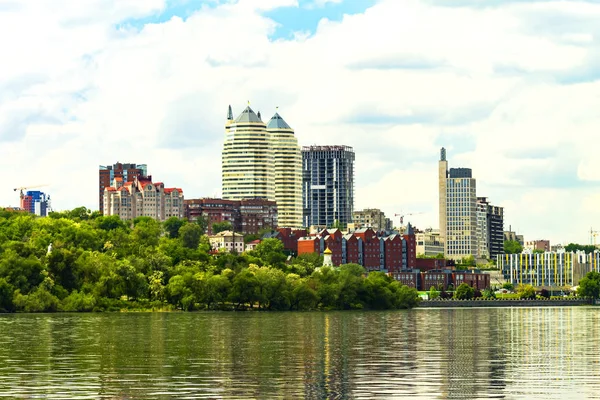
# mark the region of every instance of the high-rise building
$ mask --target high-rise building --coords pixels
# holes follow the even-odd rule
[[[491,205],[486,197],[477,197],[478,220],[480,236],[480,257],[492,259],[496,259],[496,256],[504,253],[503,242],[504,242],[503,207]]]
[[[352,221],[354,194],[354,165],[355,155],[353,149],[348,146],[307,146],[302,148],[302,169],[303,179],[302,183],[303,209],[303,223],[304,227],[315,226],[321,228],[333,227],[335,225],[345,226]]]
[[[298,141],[294,134],[294,130],[283,120],[280,115],[276,112],[267,125],[267,131],[269,132],[272,144],[275,169],[274,186],[275,184],[275,196],[278,212],[278,224],[283,227],[298,228],[302,226],[302,177],[301,173],[302,163],[301,153]]]
[[[164,221],[171,217],[183,218],[184,214],[183,193],[182,189],[178,188],[165,188],[163,183],[153,183],[150,177],[142,177],[135,176],[132,182],[125,182],[123,178],[118,177],[114,179],[114,185],[106,188],[104,194],[104,215],[117,215],[124,220],[130,220],[142,216],[150,217],[160,221]]]
[[[40,216],[47,216],[47,214],[49,207],[50,196],[40,191],[27,191],[21,198],[21,202],[20,207],[24,210],[33,214]]]
[[[118,162],[115,165],[99,166],[99,209],[103,214],[104,208],[104,194],[105,188],[113,186],[115,178],[120,178],[125,182],[132,182],[136,177],[143,176],[148,176],[147,171],[147,164],[122,163]]]
[[[439,165],[440,232],[444,232],[444,239],[445,257],[457,260],[471,256],[479,258],[479,249],[478,245],[476,179],[472,177],[472,170],[468,168],[453,168],[447,169],[446,151],[442,147]]]
[[[261,199],[277,202],[278,224],[283,227],[297,228],[301,226],[301,162],[300,149],[293,130],[277,112],[266,125],[261,119],[260,113],[256,113],[248,106],[235,120],[230,105],[225,130],[225,138],[222,156],[222,183],[223,199],[228,200]]]

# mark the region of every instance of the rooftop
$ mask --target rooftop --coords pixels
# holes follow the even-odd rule
[[[263,122],[257,115],[250,107],[251,106],[247,106],[244,110],[234,121],[234,123],[263,123]]]
[[[278,113],[276,112],[272,118],[270,120],[267,125],[267,129],[292,129]]]

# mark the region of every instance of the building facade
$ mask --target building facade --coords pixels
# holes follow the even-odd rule
[[[47,216],[49,209],[50,196],[40,191],[28,191],[21,196],[20,203],[20,208],[30,213],[40,216]]]
[[[445,257],[456,260],[466,258],[470,256],[479,257],[479,247],[477,209],[476,181],[472,176],[472,170],[468,168],[447,168],[446,150],[442,147],[439,165],[440,231],[444,241]]]
[[[99,168],[99,209],[102,214],[104,211],[104,194],[105,188],[112,187],[114,184],[114,179],[119,178],[125,182],[133,182],[134,179],[141,176],[148,177],[147,168],[147,164],[123,163],[117,162],[116,164],[104,166],[100,165]]]
[[[234,230],[243,234],[256,234],[265,229],[276,229],[278,225],[278,211],[276,202],[262,199],[246,199],[237,201],[211,198],[203,198],[199,199],[190,199],[184,200],[184,214],[186,219],[191,222],[195,221],[201,217],[207,219],[207,235],[213,235],[212,225],[215,223],[230,222]]]
[[[302,165],[301,151],[298,145],[298,141],[294,134],[294,130],[286,123],[280,115],[276,112],[274,116],[268,121],[267,128],[272,144],[273,151],[274,169],[275,201],[277,202],[278,216],[278,224],[283,227],[294,228],[300,228],[302,225],[302,175],[301,171]]]
[[[213,235],[209,235],[209,242],[213,251],[217,251],[223,249],[229,252],[234,251],[241,254],[244,250],[244,238],[242,234],[231,231],[223,231]]]
[[[549,240],[535,240],[531,241],[526,241],[523,247],[524,250],[528,250],[532,252],[535,250],[540,251],[551,251],[551,247],[550,242]]]
[[[417,255],[432,256],[436,256],[439,254],[444,254],[444,245],[441,240],[440,229],[427,229],[423,232],[415,232],[416,242],[416,251]]]
[[[260,114],[255,113],[249,106],[234,120],[230,105],[225,128],[225,138],[222,155],[222,190],[224,199],[236,201],[254,199],[273,201],[277,203],[278,217],[278,225],[297,229],[302,225],[301,162],[300,148],[292,129],[277,112],[266,125],[262,120]]]
[[[133,181],[124,182],[122,178],[115,178],[113,186],[106,187],[104,192],[103,207],[103,211],[104,215],[117,215],[124,220],[130,220],[142,216],[150,217],[160,221],[164,221],[171,217],[183,218],[184,214],[184,201],[182,188],[165,188],[163,183],[153,183],[149,177],[141,177],[135,176]]]
[[[371,228],[377,231],[391,231],[393,228],[391,219],[387,218],[384,213],[379,209],[363,209],[365,210],[354,211],[353,213],[352,222],[355,228]]]
[[[570,287],[578,285],[580,281],[589,271],[600,271],[600,252],[591,253],[557,251],[559,252],[507,254],[497,256],[497,265],[507,281],[515,285],[524,284],[530,284],[536,287]]]
[[[304,146],[302,150],[302,193],[303,215],[303,227],[315,226],[321,229],[338,225],[343,227],[352,222],[354,199],[354,167],[355,155],[353,149],[347,146]]]
[[[229,109],[225,129],[225,137],[222,155],[222,191],[224,200],[240,200],[250,198],[257,198],[275,201],[273,149],[269,134],[266,129],[266,125],[256,113],[248,106],[235,120],[230,106]]]

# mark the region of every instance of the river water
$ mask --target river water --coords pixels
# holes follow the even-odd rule
[[[275,313],[245,312],[58,314],[32,314],[0,315],[0,397],[19,398],[106,398],[115,399],[190,398],[311,398],[508,399],[600,399],[600,309],[589,307],[559,308],[429,309],[381,312],[353,312]]]

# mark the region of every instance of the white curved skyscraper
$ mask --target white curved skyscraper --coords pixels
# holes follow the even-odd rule
[[[294,134],[294,130],[286,123],[280,115],[276,112],[267,125],[267,130],[270,134],[272,145],[275,169],[275,196],[278,207],[278,220],[280,226],[285,227],[298,228],[302,226],[302,178],[301,173],[302,161],[300,148],[298,145],[298,141]]]
[[[234,120],[230,106],[225,129],[225,138],[222,156],[222,184],[223,198],[227,200],[237,200],[257,198],[275,201],[274,167],[273,154],[271,140],[265,124],[255,112],[249,106]]]
[[[300,149],[292,128],[276,112],[267,125],[260,119],[260,111],[257,115],[249,106],[234,120],[231,106],[229,108],[225,132],[225,138],[222,156],[222,184],[223,198],[229,200],[239,200],[253,198],[258,198],[277,201],[278,223],[280,227],[298,228],[302,226],[302,177],[301,172],[302,162]]]

